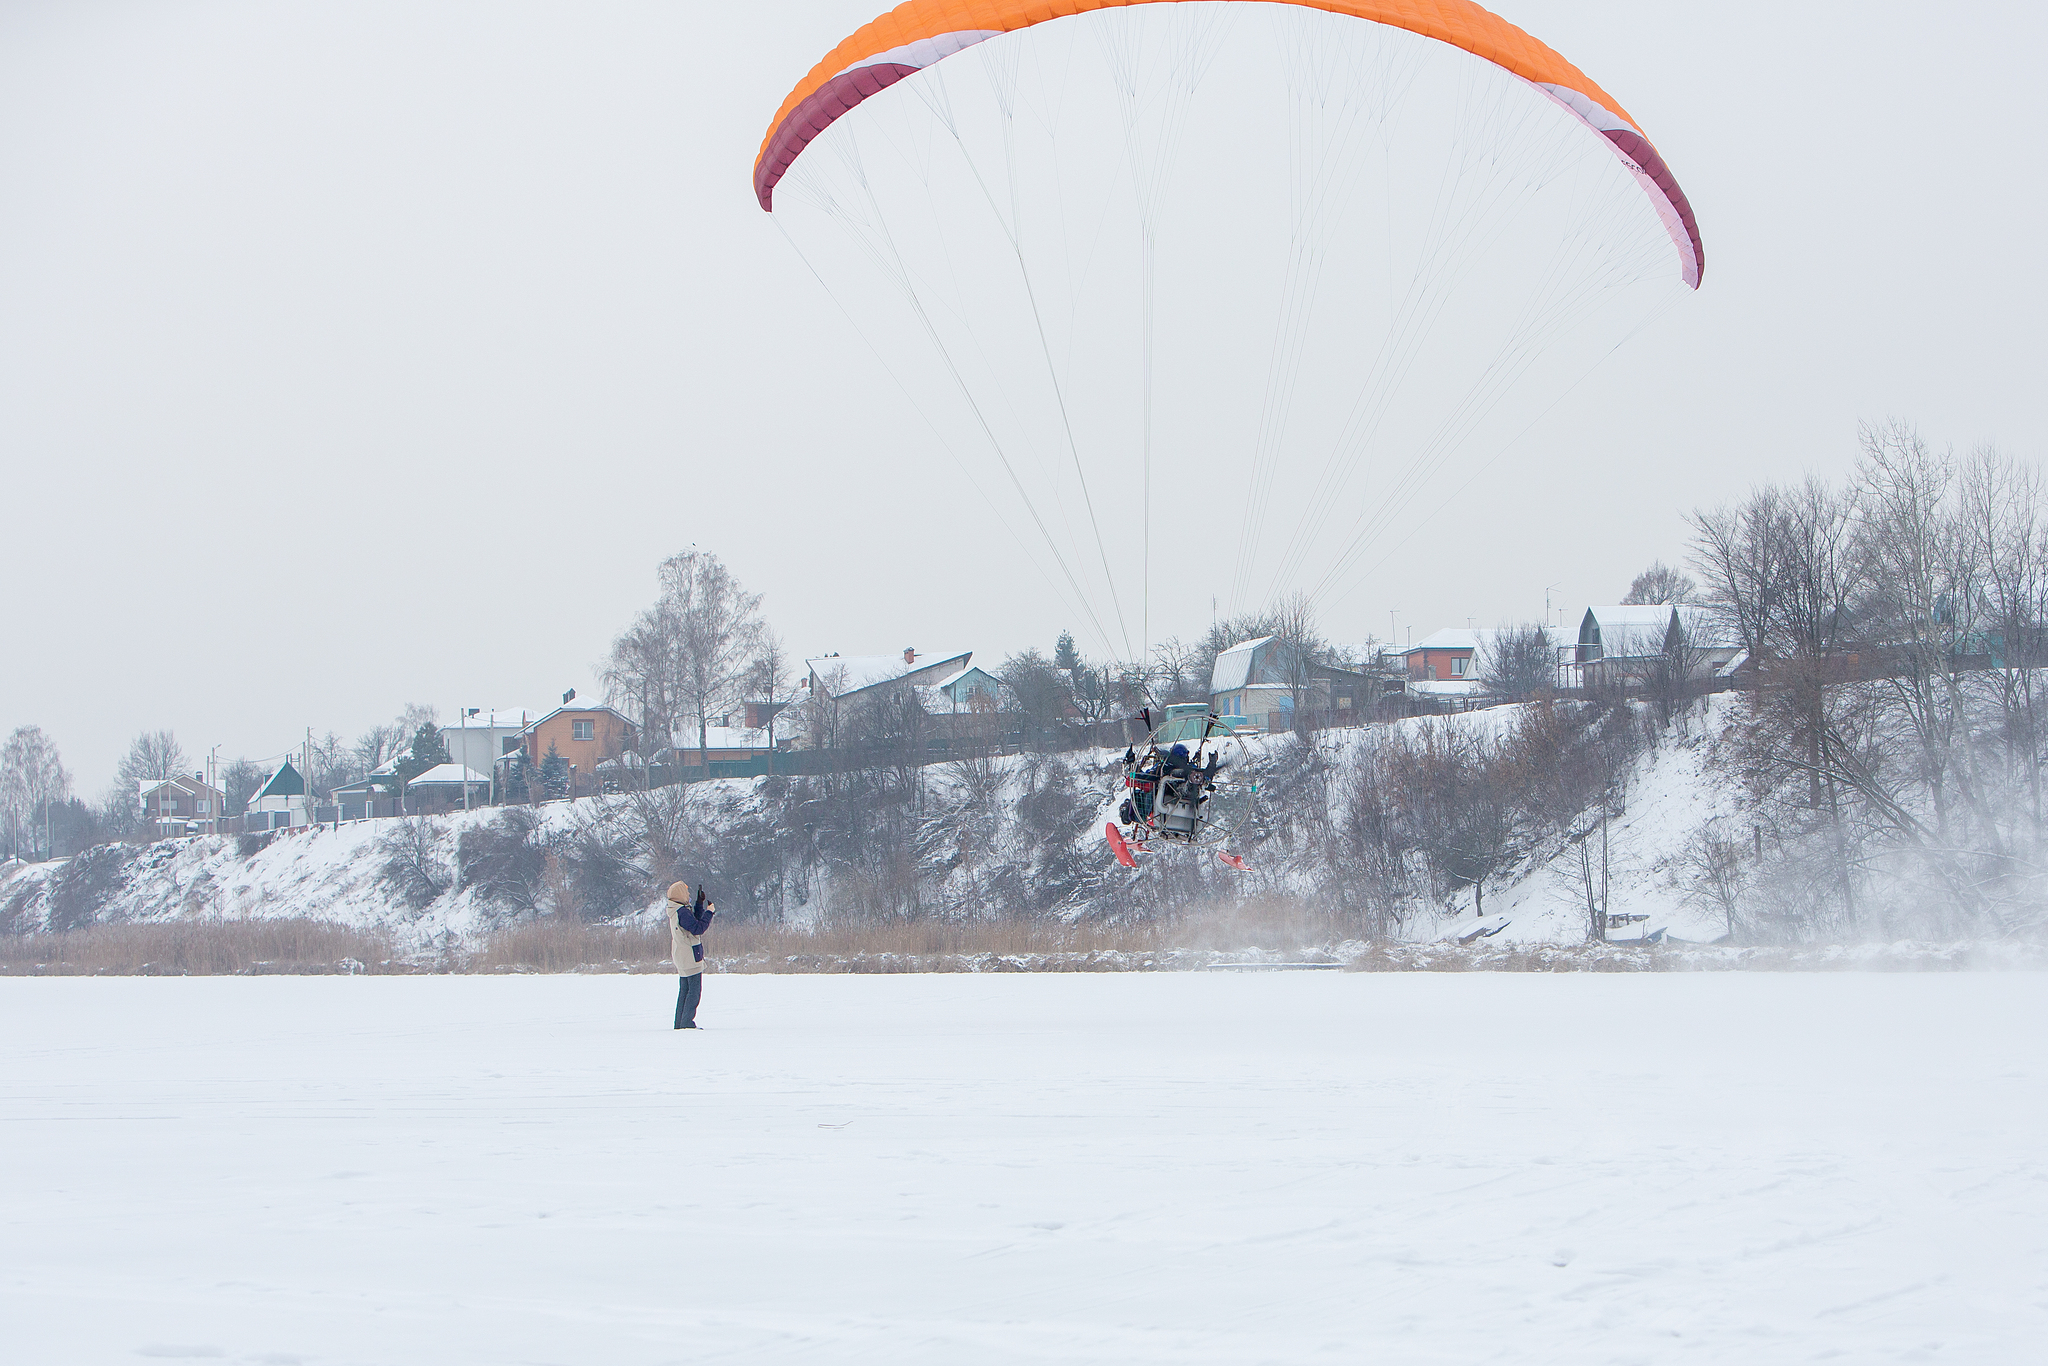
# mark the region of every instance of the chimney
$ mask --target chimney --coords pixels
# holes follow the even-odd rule
[[[914,648],[906,647],[903,652],[903,658],[906,666],[915,664],[916,654]]]

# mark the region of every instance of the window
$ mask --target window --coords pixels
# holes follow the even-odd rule
[[[589,741],[594,740],[594,721],[586,720],[572,721],[572,739],[578,741]]]
[[[207,799],[202,798],[195,800],[195,813],[203,816],[209,814],[209,803]]]
[[[1466,675],[1469,659],[1461,657],[1453,659],[1452,664],[1453,677],[1462,677]]]

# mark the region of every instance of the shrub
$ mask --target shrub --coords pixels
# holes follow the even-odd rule
[[[415,910],[422,909],[440,897],[453,884],[450,871],[442,857],[433,827],[427,817],[412,817],[399,820],[391,831],[380,838],[378,848],[383,857],[380,879],[404,904]]]
[[[461,885],[474,888],[480,897],[528,914],[539,908],[549,852],[543,822],[530,807],[505,807],[493,820],[465,827],[456,844],[456,869]]]

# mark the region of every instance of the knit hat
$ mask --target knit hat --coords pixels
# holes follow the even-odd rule
[[[689,903],[692,898],[692,891],[688,884],[681,881],[677,881],[669,886],[666,895],[670,902],[680,905]]]

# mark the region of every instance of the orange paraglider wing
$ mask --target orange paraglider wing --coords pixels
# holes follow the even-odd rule
[[[773,119],[754,166],[754,187],[763,209],[773,211],[773,189],[808,144],[844,113],[905,77],[987,39],[1055,19],[1134,4],[1181,3],[1185,0],[909,0],[863,26],[832,50],[790,93]],[[1605,138],[1645,189],[1678,248],[1684,282],[1697,289],[1703,270],[1703,248],[1693,209],[1660,154],[1617,102],[1575,66],[1537,39],[1470,0],[1274,0],[1402,29],[1462,49],[1529,82]]]

